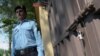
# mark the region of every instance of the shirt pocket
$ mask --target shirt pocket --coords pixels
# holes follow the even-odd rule
[[[19,29],[13,29],[12,33],[14,34],[12,35],[16,35],[19,31]]]
[[[25,31],[25,32],[29,32],[33,30],[32,29],[31,27],[26,27],[21,29]]]
[[[29,36],[28,37],[32,35],[31,32],[32,34],[32,29],[30,28],[23,28],[23,31],[22,31],[25,36]]]

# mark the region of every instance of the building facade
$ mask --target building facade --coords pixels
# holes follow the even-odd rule
[[[99,56],[100,54],[100,4],[100,0],[48,0],[48,18],[50,34],[51,37],[50,38],[53,46],[54,56]]]

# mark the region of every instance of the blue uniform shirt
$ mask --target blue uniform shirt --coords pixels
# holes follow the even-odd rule
[[[18,26],[14,27],[15,28],[11,31],[13,31],[12,36],[12,51],[11,56],[14,56],[15,49],[18,50],[23,49],[30,46],[37,46],[38,56],[44,56],[43,51],[43,44],[41,38],[40,31],[37,30],[37,25],[35,21],[27,20],[26,19],[22,21],[18,24],[16,25]],[[34,55],[33,54],[33,56],[34,56]]]

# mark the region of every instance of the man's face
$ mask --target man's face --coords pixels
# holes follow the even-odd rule
[[[26,15],[26,12],[22,9],[17,9],[16,12],[16,16],[17,16],[19,20],[21,20],[25,19]]]

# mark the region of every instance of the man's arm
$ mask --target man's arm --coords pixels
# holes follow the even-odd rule
[[[43,49],[44,51],[43,47],[43,44],[41,36],[40,31],[37,30],[37,25],[34,21],[33,27],[34,35],[36,39],[37,46],[38,56],[44,56]]]

